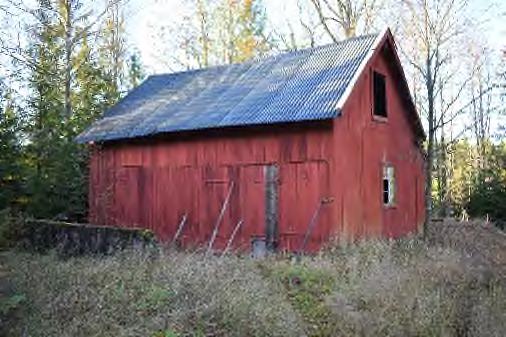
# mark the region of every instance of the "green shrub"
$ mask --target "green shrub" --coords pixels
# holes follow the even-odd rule
[[[23,228],[23,221],[21,217],[13,215],[10,209],[4,209],[0,211],[0,251],[13,247],[21,236]]]
[[[329,271],[313,266],[309,263],[298,264],[294,264],[279,262],[271,270],[272,276],[280,282],[284,284],[288,297],[293,305],[301,314],[307,327],[308,331],[311,336],[324,336],[329,334],[332,330],[333,320],[332,322],[331,312],[325,302],[325,298],[331,293],[334,285],[334,277]]]

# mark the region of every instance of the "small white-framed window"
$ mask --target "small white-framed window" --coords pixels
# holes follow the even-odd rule
[[[396,200],[395,191],[396,187],[395,182],[395,168],[391,165],[386,165],[383,167],[382,192],[382,198],[384,206],[393,206]]]

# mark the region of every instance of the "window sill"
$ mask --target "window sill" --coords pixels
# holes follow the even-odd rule
[[[387,123],[388,121],[388,117],[384,117],[376,115],[373,115],[373,120],[377,122],[383,123]]]
[[[383,208],[386,210],[391,209],[397,209],[397,205],[395,204],[383,204]]]

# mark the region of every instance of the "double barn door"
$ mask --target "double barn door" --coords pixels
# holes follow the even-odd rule
[[[166,168],[124,167],[119,170],[114,184],[113,219],[115,225],[150,228],[166,241],[172,238],[182,217],[186,214],[188,219],[183,232],[182,239],[186,245],[205,244],[210,238],[226,198],[230,192],[230,197],[222,220],[219,224],[217,237],[214,246],[217,250],[224,248],[237,223],[242,220],[242,224],[233,243],[234,247],[249,251],[253,239],[265,240],[268,248],[292,251],[299,249],[309,225],[322,199],[329,197],[329,171],[327,163],[322,161],[312,161],[283,164],[212,167],[188,167]],[[328,237],[330,229],[330,207],[322,207],[319,212],[305,249],[316,249],[324,238]]]

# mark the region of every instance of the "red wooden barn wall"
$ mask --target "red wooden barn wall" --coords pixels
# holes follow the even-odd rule
[[[235,246],[249,249],[252,237],[265,235],[266,165],[276,165],[279,171],[278,182],[278,218],[279,248],[283,250],[295,250],[299,248],[310,220],[322,198],[331,198],[331,202],[322,207],[319,217],[306,249],[315,250],[331,236],[354,238],[369,236],[397,237],[413,231],[423,222],[423,159],[415,143],[415,138],[398,87],[399,75],[386,53],[378,53],[364,71],[346,103],[341,116],[333,121],[327,121],[186,133],[136,141],[107,143],[93,148],[90,165],[90,222],[103,225],[141,227],[152,229],[163,240],[171,240],[183,215],[188,214],[188,220],[181,239],[184,245],[197,245],[208,243],[221,207],[232,182],[234,182],[230,202],[218,232],[215,248],[223,248],[235,225],[241,218],[244,222],[235,241]],[[371,106],[371,73],[374,68],[387,76],[388,120],[379,122],[373,118]],[[385,163],[394,165],[396,174],[396,207],[385,208],[382,203],[382,168]]]
[[[320,198],[330,196],[330,167],[332,132],[332,122],[314,123],[312,127],[282,126],[265,130],[251,129],[247,130],[241,129],[222,131],[206,137],[188,136],[183,139],[163,139],[125,144],[112,144],[93,151],[91,166],[90,205],[91,223],[151,228],[165,241],[172,238],[183,215],[188,213],[188,220],[183,234],[183,242],[190,244],[201,244],[209,240],[215,223],[232,181],[234,185],[231,199],[218,233],[216,248],[223,247],[237,222],[241,219],[245,221],[239,233],[236,244],[249,248],[251,236],[264,236],[265,198],[265,166],[276,163],[279,170],[279,243],[282,248],[296,249]],[[330,208],[326,208],[320,213],[318,229],[312,237],[309,247],[315,247],[320,240],[329,235]]]
[[[412,124],[414,116],[410,115],[406,106],[405,99],[400,92],[402,76],[394,61],[390,41],[387,41],[383,49],[378,50],[363,72],[343,108],[343,115],[335,121],[334,134],[335,154],[335,173],[337,177],[334,189],[341,199],[336,212],[341,215],[337,222],[341,227],[337,230],[347,236],[355,237],[374,236],[399,237],[414,231],[423,223],[425,214],[424,191],[424,160],[416,139]],[[386,76],[386,86],[388,118],[383,120],[373,116],[373,102],[372,79],[373,71],[377,71]],[[394,207],[384,207],[382,199],[382,169],[385,164],[393,165],[395,169],[396,189],[396,203]]]

